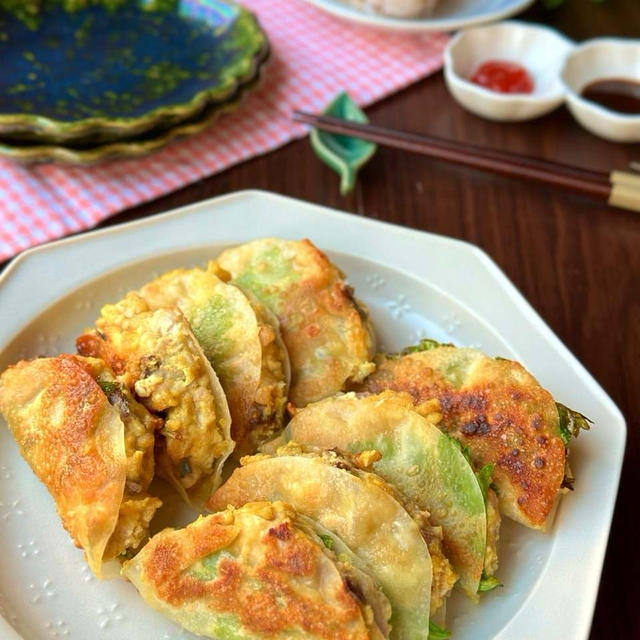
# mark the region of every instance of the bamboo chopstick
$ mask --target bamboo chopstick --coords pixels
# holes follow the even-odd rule
[[[487,149],[454,141],[385,128],[370,124],[360,123],[324,115],[319,115],[294,110],[293,120],[333,133],[355,137],[372,142],[417,153],[445,161],[510,177],[515,177],[537,182],[586,195],[618,207],[640,212],[640,178],[637,174],[621,171],[603,172],[580,168],[506,152]]]

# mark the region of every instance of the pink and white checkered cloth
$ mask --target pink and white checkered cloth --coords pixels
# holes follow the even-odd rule
[[[359,104],[365,106],[408,85],[438,69],[447,37],[441,34],[409,35],[383,32],[353,25],[330,16],[301,0],[240,0],[257,14],[271,41],[273,55],[260,88],[247,97],[238,111],[221,119],[210,129],[192,138],[177,142],[145,158],[115,161],[88,168],[44,164],[26,168],[8,160],[0,160],[0,260],[13,256],[23,249],[91,227],[112,214],[160,196],[254,156],[267,152],[306,134],[307,129],[291,120],[291,111],[296,108],[320,112],[340,90],[346,89]]]

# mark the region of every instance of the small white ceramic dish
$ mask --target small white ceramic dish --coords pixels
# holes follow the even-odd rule
[[[523,11],[535,1],[533,0],[440,0],[431,12],[425,15],[411,18],[402,18],[379,14],[352,4],[347,0],[304,0],[337,17],[362,25],[388,30],[411,32],[436,31],[450,31],[468,26],[500,20]]]
[[[561,73],[561,80],[565,86],[567,106],[578,122],[584,127],[596,135],[615,142],[640,142],[640,115],[624,114],[608,109],[582,97],[580,92],[591,82],[600,79],[624,79],[640,81],[640,40],[628,40],[616,38],[599,38],[587,42],[575,48],[567,57]]]
[[[428,336],[444,342],[476,346],[491,354],[520,360],[560,402],[584,412],[595,422],[592,429],[572,443],[571,465],[577,479],[575,491],[561,501],[552,531],[544,535],[503,519],[500,540],[500,577],[505,587],[483,597],[481,607],[455,593],[447,607],[448,622],[456,640],[524,640],[587,639],[600,577],[624,453],[626,429],[623,417],[606,393],[551,331],[491,259],[478,248],[456,240],[388,224],[263,192],[242,192],[191,205],[180,210],[63,240],[23,252],[0,276],[0,370],[19,359],[74,349],[74,337],[94,321],[103,303],[116,300],[160,272],[180,266],[202,265],[225,247],[262,236],[309,237],[343,268],[372,314],[382,350],[394,351]],[[0,539],[3,551],[0,567],[0,639],[12,640],[197,640],[145,605],[129,582],[96,580],[61,526],[48,492],[29,469],[0,418]]]
[[[444,75],[449,90],[459,104],[479,116],[498,121],[520,121],[532,119],[546,114],[562,104],[565,94],[564,87],[560,80],[560,73],[565,58],[574,44],[561,34],[549,28],[515,21],[509,21],[498,24],[468,29],[457,34],[449,43],[444,54]],[[495,92],[473,83],[469,79],[480,65],[488,60],[504,60],[520,64],[528,70],[534,81],[534,91],[530,94],[507,94]]]

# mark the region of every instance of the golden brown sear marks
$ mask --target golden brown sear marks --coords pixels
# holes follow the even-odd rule
[[[242,459],[241,464],[207,502],[206,507],[212,511],[229,505],[242,505],[253,500],[286,500],[304,517],[310,518],[341,540],[358,557],[362,567],[382,588],[394,612],[393,638],[426,638],[429,618],[432,578],[432,561],[420,524],[407,511],[394,488],[374,473],[367,473],[355,467],[349,457],[334,449],[317,450],[291,441],[277,450],[276,455],[260,454]]]
[[[303,632],[311,637],[329,640],[364,640],[370,638],[359,604],[322,548],[294,525],[295,511],[281,503],[250,503],[237,510],[229,510],[200,519],[182,531],[166,530],[152,539],[133,563],[141,570],[139,581],[154,592],[154,596],[178,611],[189,611],[198,602],[214,615],[227,614],[237,620],[238,631],[262,637],[275,637],[288,631]],[[138,578],[134,577],[134,583],[138,586]],[[191,628],[184,617],[185,626]],[[205,615],[199,610],[199,618]]]
[[[20,362],[12,366],[3,374],[0,389],[0,407],[13,431],[14,419],[23,419],[18,426],[22,452],[38,470],[39,477],[51,491],[57,493],[63,500],[80,492],[89,500],[99,501],[103,492],[119,491],[108,481],[111,473],[117,469],[116,478],[120,476],[122,458],[114,443],[100,443],[94,438],[111,407],[106,397],[81,359],[71,355],[62,355],[55,358]],[[73,474],[69,473],[68,461],[73,463]],[[112,445],[103,448],[101,444]]]
[[[417,405],[436,397],[440,403],[443,418],[439,426],[469,446],[470,454],[476,465],[495,463],[493,481],[498,487],[501,511],[510,517],[532,528],[544,528],[555,504],[564,477],[565,461],[565,447],[559,431],[557,410],[554,399],[519,363],[502,359],[492,359],[475,350],[444,346],[426,351],[399,356],[380,357],[377,370],[357,389],[377,393],[386,390],[409,392]]]
[[[158,426],[158,419],[153,417],[116,382],[113,374],[102,360],[69,355],[17,363],[5,373],[0,384],[0,402],[24,456],[55,499],[63,523],[77,545],[85,549],[92,569],[99,576],[100,563],[137,549],[147,536],[149,524],[161,501],[146,494],[154,472],[154,431]],[[124,467],[124,487],[120,482]]]
[[[81,357],[62,355],[54,358],[42,358],[31,361],[22,361],[8,368],[0,379],[0,408],[23,456],[54,498],[62,523],[77,545],[85,550],[89,564],[96,575],[100,575],[105,548],[116,526],[126,478],[127,464],[124,447],[124,427],[116,411],[91,375],[91,367]]]

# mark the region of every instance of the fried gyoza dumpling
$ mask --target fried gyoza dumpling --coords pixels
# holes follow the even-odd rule
[[[442,527],[444,551],[460,578],[459,586],[476,600],[483,573],[488,576],[495,571],[495,541],[487,537],[487,510],[484,493],[490,480],[491,467],[479,475],[484,479],[483,486],[455,440],[441,432],[434,424],[439,418],[437,401],[419,408],[423,412],[433,412],[428,418],[418,414],[409,395],[386,392],[380,395],[358,396],[352,393],[322,400],[298,411],[288,425],[280,441],[292,440],[304,445],[323,448],[336,447],[355,453],[364,450],[378,450],[382,459],[373,462],[373,471],[392,484],[424,511],[429,511],[432,524]],[[485,553],[487,542],[491,542],[492,551]],[[485,566],[485,559],[489,560],[491,566]]]
[[[497,487],[501,512],[513,519],[533,529],[548,529],[565,474],[566,446],[572,433],[576,434],[579,427],[588,428],[586,418],[556,403],[551,395],[519,363],[499,358],[491,358],[476,349],[455,347],[426,340],[417,347],[408,348],[402,355],[379,356],[378,369],[357,389],[377,393],[386,389],[409,392],[416,403],[423,403],[433,398],[440,400],[442,419],[438,426],[457,438],[468,448],[472,461],[478,465],[494,464],[493,481]]]
[[[207,502],[207,507],[214,511],[230,505],[239,506],[255,500],[284,500],[299,513],[317,522],[350,548],[362,562],[366,572],[381,586],[392,606],[391,639],[426,639],[428,635],[432,570],[430,553],[419,526],[380,478],[371,473],[358,472],[336,453],[306,454],[293,444],[279,450],[277,456],[262,454],[243,460],[243,466],[235,470],[229,479]]]
[[[137,588],[147,603],[194,633],[211,638],[338,638],[346,640],[382,640],[389,636],[376,624],[372,607],[363,595],[375,591],[377,599],[385,599],[364,573],[344,572],[344,566],[317,535],[309,535],[293,509],[284,503],[254,502],[237,509],[233,508],[205,517],[180,530],[167,529],[153,537],[138,555],[124,566],[123,573]]]
[[[52,495],[63,524],[77,545],[83,548],[92,571],[100,578],[103,562],[135,551],[147,535],[149,522],[162,502],[157,499],[145,494],[153,475],[154,430],[159,423],[120,386],[102,361],[63,354],[57,357],[23,361],[7,369],[0,378],[0,408],[24,458]]]
[[[287,398],[289,370],[287,353],[279,335],[278,320],[259,303],[249,299],[236,287],[217,278],[215,267],[211,264],[207,271],[198,268],[173,270],[145,285],[139,292],[152,308],[177,306],[181,310],[218,376],[227,398],[231,415],[231,435],[235,442],[237,455],[256,450],[257,446],[281,430]]]
[[[223,252],[217,259],[218,264],[232,276],[234,283],[244,290],[252,293],[277,316],[291,363],[291,378],[290,401],[299,407],[341,391],[347,381],[360,382],[375,366],[370,362],[374,347],[373,333],[364,307],[355,300],[352,289],[345,284],[343,274],[309,240],[295,241],[276,239],[261,239]]]
[[[230,416],[224,393],[214,371],[202,351],[185,318],[177,308],[150,309],[144,299],[132,292],[117,304],[104,306],[96,325],[97,329],[89,331],[77,339],[77,347],[80,354],[101,357],[111,366],[121,383],[133,392],[150,411],[162,414],[165,419],[159,444],[158,469],[181,493],[185,499],[201,503],[219,483],[222,466],[234,447],[230,435]]]

